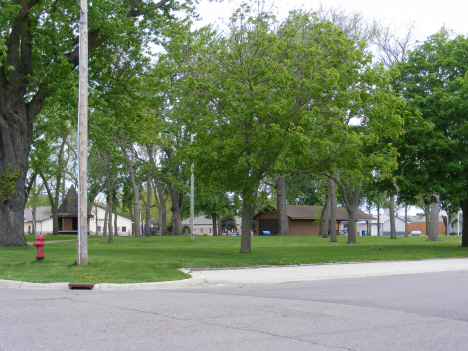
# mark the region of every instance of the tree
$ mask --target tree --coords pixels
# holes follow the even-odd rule
[[[9,245],[27,246],[23,236],[23,216],[26,199],[24,190],[25,180],[28,169],[28,158],[33,136],[34,120],[43,107],[47,98],[68,94],[71,87],[77,84],[76,69],[78,65],[78,52],[77,25],[79,18],[79,9],[75,1],[48,2],[44,1],[2,1],[0,28],[0,175],[14,178],[14,189],[0,201],[0,246]],[[171,11],[181,9],[182,5],[177,1],[162,0],[158,2],[149,1],[125,2],[109,0],[99,1],[90,3],[90,14],[88,44],[91,59],[101,54],[105,56],[110,53],[122,43],[127,43],[133,48],[131,54],[141,54],[145,45],[154,38],[158,38],[159,29],[172,21]],[[90,73],[95,73],[90,63]]]
[[[468,200],[466,167],[468,163],[466,142],[467,112],[468,93],[465,74],[468,70],[468,60],[466,56],[468,49],[468,39],[463,36],[452,37],[447,30],[443,29],[409,52],[407,60],[397,65],[401,72],[401,78],[397,87],[406,100],[408,109],[411,113],[406,119],[404,136],[399,144],[399,160],[401,175],[398,179],[400,187],[409,201],[414,200],[420,194],[430,194],[430,200],[427,204],[432,203],[435,211],[433,221],[438,221],[438,205],[435,209],[439,196],[442,201],[446,200],[461,205],[464,217],[468,210]],[[463,230],[462,247],[468,247],[468,228]],[[430,240],[438,240],[437,236],[431,235]]]
[[[332,144],[331,135],[338,139],[339,130],[348,128],[341,120],[347,119],[345,107],[356,94],[349,89],[357,81],[366,59],[356,43],[345,37],[341,31],[328,22],[318,22],[303,14],[292,14],[293,19],[278,26],[273,16],[261,11],[254,13],[246,4],[233,15],[228,33],[212,41],[203,53],[197,56],[189,86],[193,94],[191,120],[197,135],[194,147],[196,151],[195,167],[204,172],[196,175],[214,183],[224,190],[236,192],[243,198],[241,252],[250,252],[250,230],[261,182],[268,176],[287,174],[293,170],[309,167],[329,157],[328,145]]]

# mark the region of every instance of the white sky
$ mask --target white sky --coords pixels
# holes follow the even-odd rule
[[[416,21],[416,38],[422,42],[429,36],[437,32],[443,25],[459,34],[468,35],[468,2],[464,0],[447,0],[443,1],[427,0],[395,0],[391,1],[373,0],[326,0],[322,1],[325,7],[341,7],[345,9],[361,11],[369,19],[376,18],[387,24],[391,24],[397,27],[409,21]],[[210,2],[206,0],[202,0],[198,6],[199,12],[203,18],[202,24],[217,22],[221,23],[220,17],[227,19],[234,9],[238,8],[240,0],[225,0],[221,2]],[[310,10],[318,7],[319,1],[293,0],[266,0],[267,5],[274,3],[280,18],[285,17],[289,10],[300,8]]]

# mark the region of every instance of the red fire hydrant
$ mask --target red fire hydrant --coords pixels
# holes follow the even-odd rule
[[[36,241],[32,244],[36,247],[37,251],[37,255],[36,257],[37,261],[40,261],[44,259],[44,249],[43,249],[45,244],[43,235],[38,235],[37,237],[37,241]]]

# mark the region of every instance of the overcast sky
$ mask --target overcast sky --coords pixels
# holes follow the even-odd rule
[[[468,35],[468,1],[464,0],[446,0],[442,1],[426,0],[395,0],[391,1],[371,0],[327,0],[322,2],[325,7],[341,7],[345,9],[360,11],[370,19],[377,18],[388,24],[392,24],[398,27],[410,21],[415,21],[417,25],[417,39],[423,41],[429,36],[437,32],[444,25],[448,28],[453,30],[458,34]],[[203,18],[203,24],[216,22],[221,23],[220,18],[228,18],[234,9],[238,8],[240,0],[225,0],[219,3],[206,0],[202,0],[199,6],[199,12]],[[320,1],[289,0],[277,1],[267,0],[268,5],[274,3],[277,13],[280,17],[285,17],[290,10],[299,8],[303,8],[308,10],[316,8]]]

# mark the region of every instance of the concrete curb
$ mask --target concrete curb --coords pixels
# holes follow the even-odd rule
[[[468,271],[468,258],[452,258],[450,259],[437,259],[406,261],[390,261],[337,263],[323,264],[314,264],[291,266],[270,266],[238,268],[208,269],[181,269],[185,274],[190,274],[191,278],[182,280],[159,282],[122,284],[96,284],[92,290],[148,290],[179,289],[212,286],[226,286],[256,284],[275,284],[346,278],[370,277],[391,275],[416,274],[449,271]],[[68,283],[32,283],[8,280],[0,280],[0,288],[23,289],[69,290]]]

